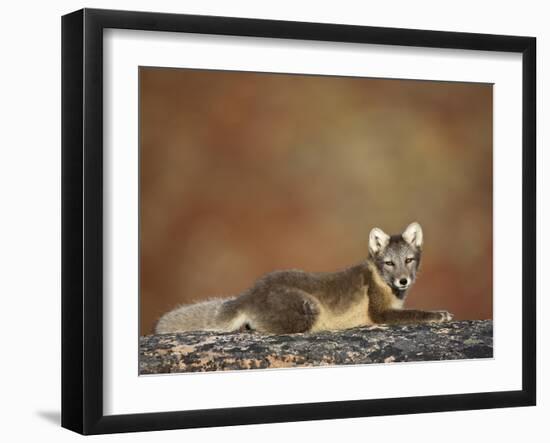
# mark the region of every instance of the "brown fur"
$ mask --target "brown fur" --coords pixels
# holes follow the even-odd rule
[[[390,236],[378,228],[373,228],[369,236],[369,259],[345,270],[329,273],[310,273],[299,270],[276,271],[263,276],[248,290],[236,297],[229,299],[216,299],[174,309],[161,317],[156,327],[157,333],[203,330],[229,331],[251,329],[266,333],[281,334],[343,329],[377,323],[412,323],[449,321],[453,316],[445,311],[402,310],[404,301],[410,287],[415,280],[421,258],[423,233],[419,223],[411,223],[401,235]]]
[[[288,333],[298,333],[329,329],[341,329],[378,323],[412,323],[450,320],[451,316],[445,311],[430,311],[402,310],[403,300],[396,296],[389,285],[382,279],[373,261],[369,260],[339,272],[329,273],[309,273],[298,270],[278,271],[270,273],[259,279],[249,290],[230,300],[214,300],[203,305],[212,307],[211,311],[195,308],[196,314],[202,317],[210,315],[210,319],[204,318],[191,320],[186,318],[195,305],[184,306],[168,313],[158,322],[157,333],[174,332],[197,329],[218,330],[238,330],[245,327],[265,333],[283,334]],[[179,320],[176,314],[180,311]]]

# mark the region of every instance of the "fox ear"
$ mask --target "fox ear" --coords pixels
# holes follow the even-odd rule
[[[390,238],[385,232],[378,228],[373,228],[370,233],[369,238],[369,252],[374,255],[385,249],[389,242]]]
[[[421,248],[423,243],[423,234],[422,229],[419,223],[413,222],[406,228],[402,235],[403,239],[413,246],[417,248]]]

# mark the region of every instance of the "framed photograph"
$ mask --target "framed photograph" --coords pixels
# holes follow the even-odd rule
[[[93,434],[535,405],[536,401],[535,266],[536,255],[535,38],[253,19],[84,9],[62,17],[62,426],[83,434]]]

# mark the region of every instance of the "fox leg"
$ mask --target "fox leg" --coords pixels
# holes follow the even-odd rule
[[[247,306],[246,310],[252,319],[251,325],[252,329],[262,332],[277,334],[300,333],[309,331],[319,316],[319,304],[306,292],[295,288],[279,287],[277,288],[271,288],[268,292],[257,298],[258,303],[251,306]]]
[[[449,321],[453,318],[453,315],[446,311],[433,311],[411,310],[388,310],[379,313],[373,317],[377,323],[392,324],[409,324],[424,323],[437,322],[437,323]]]

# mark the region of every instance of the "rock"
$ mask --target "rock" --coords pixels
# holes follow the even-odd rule
[[[476,321],[461,321],[415,325],[379,325],[345,330],[307,334],[267,335],[251,332],[216,333],[210,332],[192,332],[173,334],[152,335],[140,337],[140,374],[148,374],[249,369],[381,363],[488,358],[493,357],[493,324],[491,320]]]

